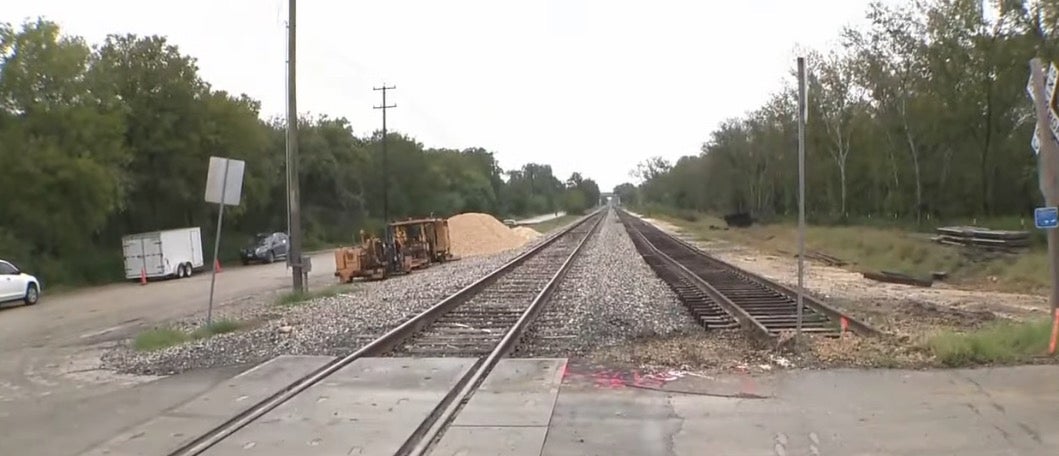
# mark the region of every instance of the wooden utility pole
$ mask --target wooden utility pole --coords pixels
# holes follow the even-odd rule
[[[375,87],[373,90],[382,92],[382,105],[378,106],[374,106],[374,109],[382,109],[382,135],[381,142],[382,164],[382,175],[383,183],[382,187],[383,201],[383,220],[384,224],[389,223],[388,204],[388,194],[389,182],[387,148],[387,132],[386,115],[387,109],[395,108],[397,104],[389,105],[386,104],[386,94],[388,90],[394,90],[395,86],[387,87],[384,83],[382,87]]]
[[[1038,57],[1030,61],[1031,77],[1031,87],[1037,119],[1036,140],[1039,150],[1038,157],[1039,179],[1040,189],[1044,197],[1046,206],[1051,207],[1059,206],[1059,162],[1059,145],[1053,132],[1054,87],[1049,90],[1043,63]],[[1059,229],[1047,229],[1047,237],[1052,283],[1050,298],[1051,309],[1053,317],[1059,305],[1059,262]]]
[[[288,252],[288,258],[292,271],[292,287],[294,292],[305,292],[302,258],[302,237],[300,219],[299,172],[297,132],[296,79],[296,0],[289,0],[288,37],[288,78],[287,143],[288,149],[287,166],[288,172],[289,236],[290,244]]]

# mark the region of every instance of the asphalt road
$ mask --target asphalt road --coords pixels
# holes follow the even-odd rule
[[[133,398],[144,395],[143,391],[161,388],[150,378],[121,376],[99,369],[99,356],[107,346],[160,323],[206,312],[211,274],[202,272],[186,279],[156,281],[143,286],[136,283],[122,283],[52,295],[45,290],[39,303],[33,306],[6,307],[0,310],[0,429],[4,429],[0,444],[0,454],[77,454],[77,442],[91,440],[95,434],[109,432],[99,426],[112,428],[130,424],[151,409],[100,420],[99,414],[108,404],[139,403]],[[218,307],[290,287],[291,274],[284,263],[229,268],[218,274],[214,302]],[[333,252],[313,254],[310,289],[335,282]],[[178,403],[197,394],[198,389],[191,387],[167,392],[170,402]],[[225,375],[215,378],[202,375],[203,381],[187,383],[205,388]],[[42,430],[64,437],[50,442],[40,440]],[[104,407],[85,407],[87,403]]]

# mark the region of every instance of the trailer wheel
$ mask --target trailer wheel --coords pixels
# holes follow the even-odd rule
[[[185,269],[184,264],[179,264],[175,272],[175,278],[180,279],[184,277],[185,275]]]
[[[193,265],[190,263],[186,263],[184,271],[184,276],[185,278],[189,278],[193,275],[194,269]]]

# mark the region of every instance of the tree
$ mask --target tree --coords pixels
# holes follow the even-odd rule
[[[827,57],[812,54],[808,60],[813,64],[810,91],[818,106],[819,117],[826,130],[829,141],[827,149],[838,168],[840,184],[840,216],[845,217],[847,213],[847,163],[852,144],[852,136],[857,116],[864,111],[854,83],[855,70],[853,62],[832,51]]]
[[[0,145],[0,163],[4,164],[5,175],[13,177],[12,184],[4,186],[4,197],[0,199],[0,219],[5,220],[7,235],[27,241],[30,245],[28,253],[45,257],[41,261],[49,261],[61,255],[73,255],[91,244],[91,238],[105,225],[109,216],[122,207],[126,189],[123,168],[130,158],[129,152],[123,145],[123,108],[113,92],[106,90],[91,70],[91,51],[81,39],[61,36],[57,24],[40,20],[26,23],[17,31],[7,25],[0,25]],[[33,258],[13,258],[32,263]]]
[[[575,188],[569,188],[564,193],[563,210],[568,214],[580,215],[584,213],[588,206],[585,196],[583,193]]]
[[[904,6],[870,5],[867,26],[843,31],[841,48],[809,54],[809,121],[806,132],[807,214],[816,221],[844,220],[848,217],[904,219],[919,223],[997,215],[1027,215],[1040,200],[1036,183],[1036,161],[1027,144],[1033,128],[1033,114],[1024,94],[1028,59],[1037,54],[1059,58],[1059,5],[1054,2],[1000,2],[1000,15],[989,19],[981,2],[970,0],[927,0]],[[640,164],[632,173],[641,179],[637,191],[642,203],[664,204],[681,209],[720,211],[750,211],[759,215],[792,214],[797,205],[796,121],[798,116],[793,77],[759,108],[721,123],[706,139],[699,155],[681,158],[671,165],[656,158]]]
[[[287,228],[286,147],[285,121],[261,119],[257,100],[214,89],[199,76],[195,60],[160,36],[111,35],[93,51],[81,38],[61,35],[58,25],[39,19],[16,28],[0,23],[0,159],[7,175],[17,176],[17,185],[8,185],[0,202],[0,252],[52,283],[99,282],[123,277],[120,236],[135,232],[193,226],[213,231],[217,208],[201,200],[208,157],[223,156],[247,161],[240,206],[227,209],[223,236],[222,259],[234,256],[243,236]],[[351,242],[359,229],[376,230],[382,226],[383,175],[389,179],[389,217],[449,216],[464,211],[534,215],[552,211],[567,203],[581,208],[599,198],[596,183],[579,175],[571,196],[546,164],[528,164],[509,173],[507,182],[491,151],[480,148],[457,149],[427,148],[409,135],[388,133],[388,169],[383,173],[379,131],[359,137],[346,119],[321,116],[299,118],[300,184],[304,234],[308,246]],[[212,249],[213,237],[205,237],[205,250]]]
[[[613,189],[612,193],[615,194],[623,205],[637,205],[639,201],[637,197],[637,190],[636,186],[630,183],[622,183]]]

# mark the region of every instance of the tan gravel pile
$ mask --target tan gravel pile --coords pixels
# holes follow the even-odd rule
[[[518,234],[490,215],[479,213],[464,213],[449,218],[450,240],[452,244],[452,250],[455,255],[463,257],[496,253],[520,247],[527,243],[528,239],[522,235]]]
[[[532,228],[519,226],[512,229],[514,233],[522,237],[528,241],[533,240],[541,236],[542,234]]]

